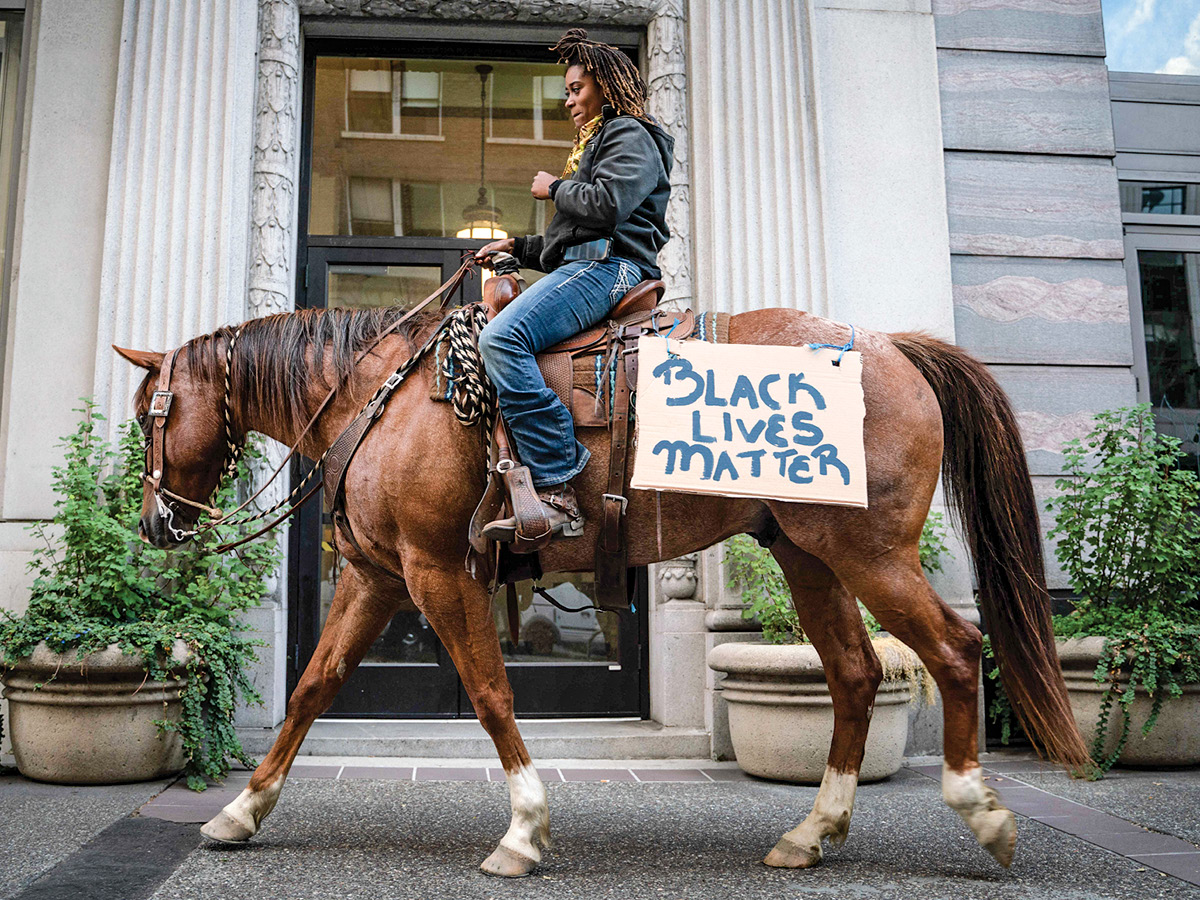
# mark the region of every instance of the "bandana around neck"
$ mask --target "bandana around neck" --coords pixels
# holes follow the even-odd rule
[[[575,173],[578,169],[581,157],[590,139],[595,135],[603,121],[602,113],[586,123],[579,131],[576,137],[574,145],[570,153],[562,174],[561,178],[566,179]]]

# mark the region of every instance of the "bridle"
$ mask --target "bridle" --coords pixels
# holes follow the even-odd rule
[[[179,351],[177,347],[165,357],[145,417],[151,421],[142,426],[146,439],[146,453],[143,480],[150,485],[159,515],[173,539],[180,542],[225,521],[229,517],[212,507],[179,495],[162,486],[165,473],[165,431],[174,396],[169,388]],[[231,372],[233,352],[245,324],[232,331],[226,350],[222,410],[224,427],[225,457],[215,493],[219,490],[222,480],[236,476],[239,461],[244,451],[245,437],[236,435],[233,427],[231,405]],[[169,501],[181,503],[212,515],[215,519],[209,525],[190,530],[177,529],[174,524],[174,512]]]
[[[173,540],[180,543],[223,525],[245,525],[268,517],[287,506],[293,504],[256,532],[218,546],[215,552],[224,552],[248,542],[270,530],[290,516],[322,489],[319,481],[293,503],[320,469],[332,446],[326,450],[287,496],[266,510],[250,512],[240,517],[268,488],[298,454],[298,449],[341,388],[340,382],[329,391],[279,465],[254,493],[228,514],[163,488],[165,472],[165,432],[174,397],[170,384],[180,348],[175,348],[164,359],[142,429],[146,437],[145,467],[141,478],[150,485],[158,513]],[[233,331],[226,351],[223,408],[225,451],[225,463],[215,491],[226,476],[234,477],[244,448],[244,435],[238,437],[233,426],[231,408],[231,372],[234,347],[245,324]],[[442,307],[477,261],[469,254],[455,273],[441,286],[385,329],[354,360],[355,367],[383,341],[437,298],[443,297]],[[186,530],[175,527],[171,502],[181,503],[211,515],[213,519]]]

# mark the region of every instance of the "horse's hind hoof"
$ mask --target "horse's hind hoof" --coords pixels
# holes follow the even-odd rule
[[[255,833],[223,810],[201,828],[201,833],[206,837],[222,843],[233,844],[246,843]]]
[[[1012,812],[1003,808],[988,811],[981,816],[976,834],[980,844],[1006,869],[1011,865],[1014,854],[1017,832],[1016,820]]]
[[[803,847],[784,836],[763,860],[764,864],[774,867],[789,868],[808,868],[816,865],[821,862],[822,855],[819,843],[814,847]]]
[[[482,871],[489,875],[513,878],[528,876],[538,865],[538,861],[510,849],[501,844],[481,865]]]

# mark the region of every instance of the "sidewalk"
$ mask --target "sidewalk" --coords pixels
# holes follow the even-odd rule
[[[808,871],[774,871],[759,862],[777,839],[805,815],[817,790],[750,779],[733,765],[703,761],[540,761],[549,796],[554,843],[534,877],[513,882],[487,878],[477,868],[508,827],[508,798],[501,771],[470,760],[303,757],[297,764],[274,813],[250,845],[235,847],[209,844],[197,832],[202,824],[242,789],[250,774],[242,771],[200,795],[168,782],[89,788],[41,785],[16,776],[0,777],[0,899],[101,898],[172,900],[239,898],[565,898],[750,898],[804,895],[849,898],[1121,900],[1200,897],[1200,771],[1117,771],[1098,783],[1075,782],[1037,760],[1010,753],[985,758],[986,775],[1020,819],[1014,867],[1005,872],[980,849],[958,817],[941,803],[938,760],[918,760],[886,782],[860,787],[849,838],[842,848],[827,848],[824,864]]]

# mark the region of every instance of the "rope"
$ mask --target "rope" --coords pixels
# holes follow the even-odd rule
[[[850,326],[850,339],[847,343],[843,345],[823,343],[812,343],[808,344],[809,348],[814,349],[833,349],[841,351],[837,358],[833,363],[834,366],[839,366],[845,353],[853,348],[855,341],[855,330],[852,324]]]
[[[478,334],[487,323],[487,310],[481,303],[453,311],[445,323],[449,346],[441,371],[451,384],[450,398],[456,418],[463,426],[484,425],[484,435],[490,435],[495,423],[497,405],[495,388],[487,377],[478,344]]]

